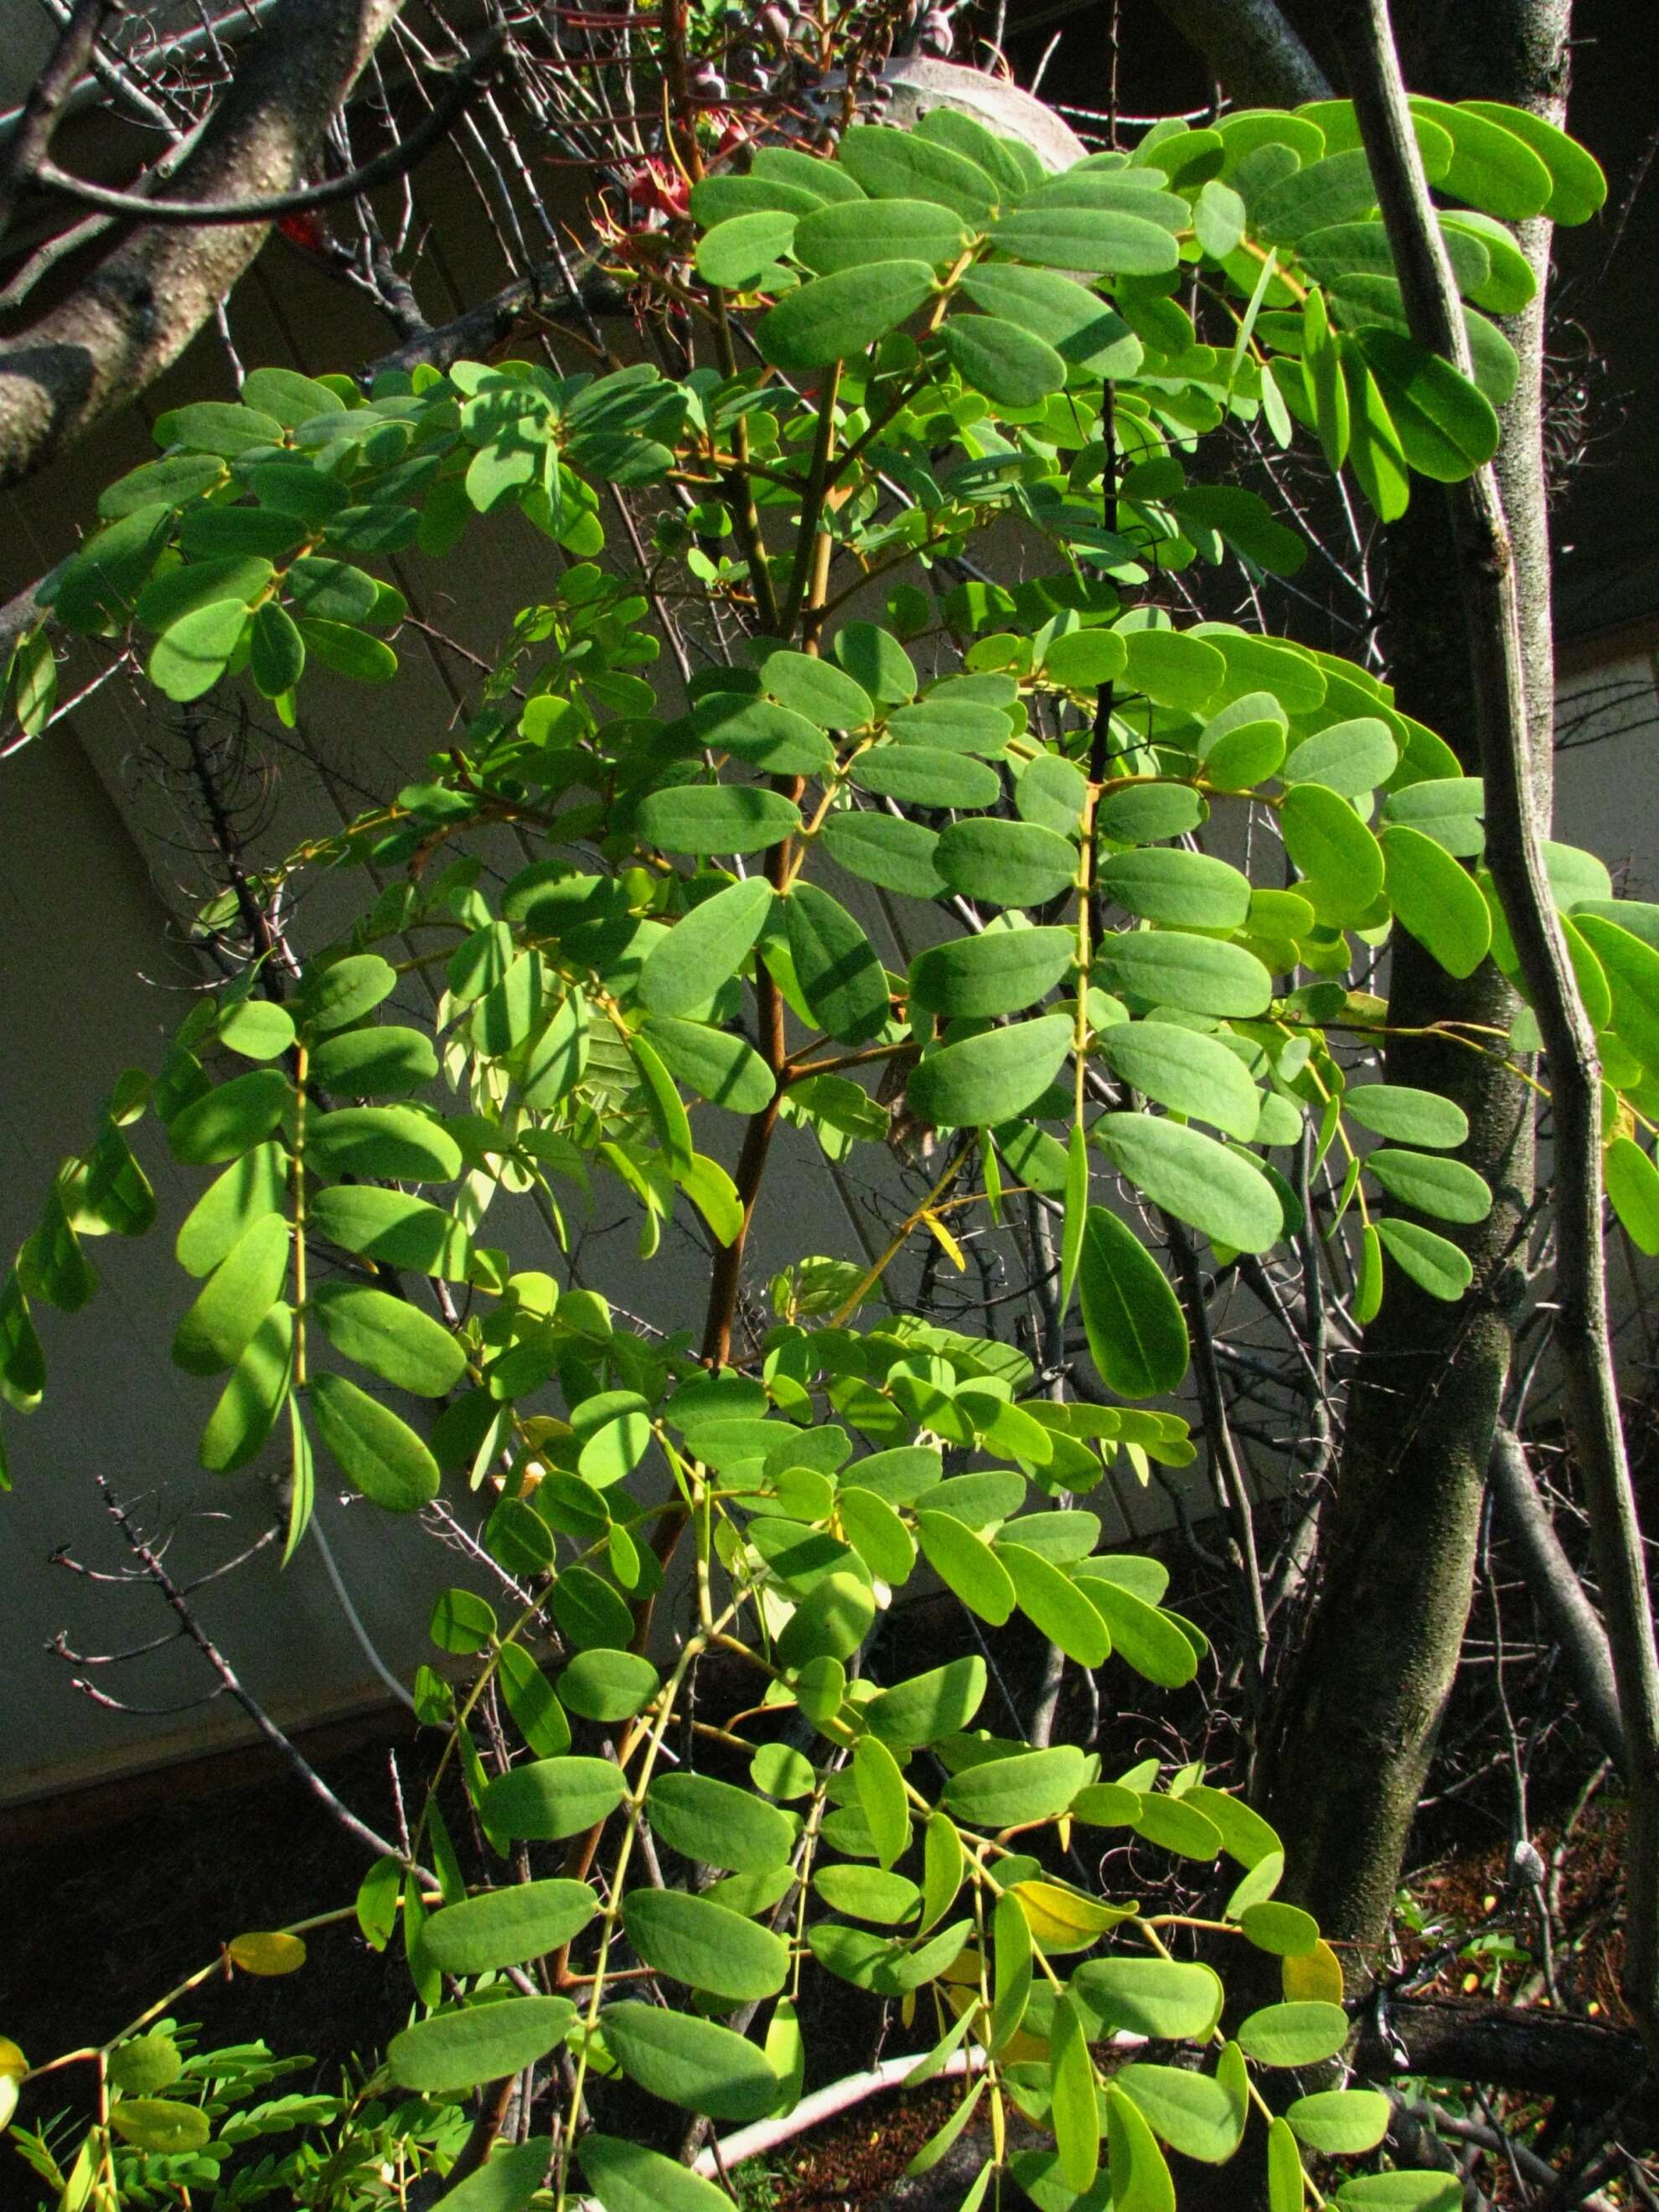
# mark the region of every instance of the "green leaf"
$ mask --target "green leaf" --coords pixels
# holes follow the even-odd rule
[[[1297,2136],[1316,2151],[1328,2156],[1355,2156],[1376,2148],[1385,2136],[1393,2113],[1388,2095],[1375,2089],[1341,2089],[1313,2094],[1294,2100],[1286,2110],[1285,2118]]]
[[[342,1355],[400,1389],[429,1398],[443,1395],[458,1386],[467,1370],[465,1348],[438,1322],[404,1299],[371,1287],[347,1283],[324,1283],[313,1292],[310,1310],[326,1338]]]
[[[1370,1131],[1395,1142],[1437,1149],[1454,1149],[1466,1143],[1469,1133],[1468,1118],[1461,1106],[1438,1094],[1384,1081],[1351,1085],[1340,1094],[1343,1111]]]
[[[678,2162],[634,2142],[590,2132],[582,2138],[578,2152],[584,2173],[605,2212],[730,2212],[731,2200],[726,2192]]]
[[[632,1632],[632,1617],[627,1603],[613,1586],[587,1566],[579,1564],[562,1569],[554,1586],[551,1601],[555,1620],[568,1643],[578,1650],[625,1644]]]
[[[1261,1900],[1243,1907],[1239,1915],[1239,1923],[1248,1941],[1267,1954],[1282,1957],[1302,1957],[1314,1950],[1320,1940],[1318,1925],[1313,1916],[1293,1905],[1273,1900]]]
[[[1623,1134],[1615,1136],[1607,1147],[1603,1164],[1607,1193],[1618,1219],[1639,1250],[1650,1255],[1659,1254],[1659,1170],[1638,1143]]]
[[[991,929],[975,936],[951,939],[917,954],[909,969],[911,1002],[949,1017],[988,1018],[1023,1010],[1042,998],[1064,975],[1076,956],[1076,933],[1062,927]]]
[[[1127,653],[1127,689],[1143,694],[1156,704],[1195,712],[1203,709],[1225,681],[1227,662],[1216,645],[1188,632],[1146,628],[1121,630]]]
[[[1239,2025],[1237,2039],[1247,2057],[1257,2064],[1273,2067],[1297,2067],[1316,2063],[1336,2055],[1345,2046],[1351,2031],[1346,2014],[1340,2005],[1314,2001],[1273,2004],[1251,2014]]]
[[[597,1894],[586,1882],[550,1877],[511,1886],[447,1907],[434,1913],[422,1926],[420,1943],[428,1960],[446,1973],[465,1977],[530,1963],[562,1947],[591,1922],[599,1910]]]
[[[1650,1071],[1659,1071],[1659,952],[1630,929],[1604,915],[1585,912],[1578,916],[1577,925],[1602,967],[1613,994],[1613,1027],[1619,1038]]]
[[[789,1948],[780,1937],[739,1914],[703,1897],[671,1889],[641,1888],[630,1892],[623,1903],[623,1925],[629,1941],[646,1964],[696,1990],[706,1990],[736,2003],[762,1999],[781,1991],[789,1973]]]
[[[386,2065],[393,2081],[403,2088],[423,2094],[455,2094],[518,2073],[561,2045],[576,2020],[575,2006],[564,1996],[514,1996],[447,2008],[417,2022],[392,2039],[386,2050]]]
[[[948,146],[918,134],[886,126],[855,124],[842,134],[836,161],[871,197],[878,199],[913,198],[936,202],[975,224],[982,222],[1002,196],[996,182],[975,161]]]
[[[374,1504],[392,1511],[413,1511],[435,1496],[441,1484],[438,1467],[425,1443],[400,1419],[346,1378],[326,1371],[312,1374],[307,1388],[321,1438],[351,1483]]]
[[[118,2090],[124,2097],[140,2096],[163,2090],[179,2077],[185,2062],[173,2037],[159,2031],[127,2039],[109,2055],[108,2076],[112,2087]]]
[[[401,1192],[364,1185],[328,1187],[313,1193],[308,1207],[308,1226],[344,1249],[386,1264],[456,1281],[466,1281],[472,1264],[473,1247],[465,1231],[446,1212],[428,1202]]]
[[[911,1836],[910,1815],[902,1778],[894,1755],[878,1736],[866,1735],[860,1740],[854,1749],[853,1766],[859,1802],[867,1823],[878,1860],[883,1869],[890,1869],[908,1848]]]
[[[1178,1389],[1186,1373],[1189,1349],[1186,1324],[1176,1297],[1158,1264],[1127,1225],[1103,1207],[1089,1208],[1079,1278],[1082,1314],[1091,1357],[1103,1380],[1117,1395],[1134,1399],[1166,1394]]]
[[[352,680],[379,683],[391,680],[397,673],[398,663],[395,651],[385,642],[347,624],[307,616],[298,622],[301,636],[310,652],[331,672]]]
[[[845,1661],[860,1646],[873,1620],[876,1609],[874,1594],[867,1583],[852,1573],[833,1571],[813,1583],[777,1640],[777,1656],[785,1667],[795,1668],[826,1656]]]
[[[1058,270],[1104,276],[1158,276],[1178,266],[1178,251],[1173,234],[1157,222],[1120,208],[1042,204],[1018,209],[994,224],[990,234],[994,246],[1021,262]]]
[[[1285,793],[1280,811],[1280,825],[1286,851],[1306,880],[1297,887],[1309,897],[1320,921],[1337,927],[1356,921],[1368,911],[1383,889],[1386,865],[1382,846],[1347,799],[1318,783],[1302,783]]]
[[[944,886],[933,864],[939,834],[921,824],[871,811],[832,814],[820,834],[823,848],[838,865],[862,880],[902,896],[931,900],[942,896]]]
[[[210,1375],[234,1365],[283,1290],[291,1252],[289,1224],[282,1215],[266,1214],[252,1222],[219,1265],[179,1324],[171,1347],[174,1363],[192,1375]]]
[[[763,877],[756,877],[732,884],[692,909],[653,945],[641,970],[639,990],[643,1003],[656,1015],[678,1016],[706,1003],[738,969],[763,930],[772,908],[773,890]]]
[[[962,252],[969,234],[961,217],[942,204],[923,199],[862,198],[822,208],[801,220],[794,238],[794,257],[816,275],[823,276],[879,262],[903,261],[925,263],[937,269],[953,263]]]
[[[1283,2118],[1274,2116],[1270,2124],[1267,2140],[1267,2179],[1269,2212],[1304,2212],[1306,2196],[1303,2170],[1294,2135]],[[1461,2185],[1455,2203],[1462,2204]]]
[[[113,2103],[108,2118],[114,2132],[137,2149],[156,2155],[180,2155],[202,2148],[212,2134],[212,2121],[200,2106],[163,2098],[125,2097]]]
[[[265,697],[274,699],[295,688],[303,673],[306,656],[303,639],[291,617],[276,601],[265,601],[254,613],[251,635],[250,671],[257,687]]]
[[[994,804],[1001,788],[995,769],[988,763],[945,748],[914,744],[893,744],[859,755],[849,769],[849,780],[856,787],[897,800],[902,805],[934,810],[951,808],[982,808]]]
[[[1385,863],[1385,896],[1399,921],[1450,975],[1460,979],[1471,975],[1491,949],[1492,914],[1474,878],[1435,841],[1405,825],[1391,824],[1383,830],[1381,841]]]
[[[1013,1583],[1018,1607],[1049,1641],[1079,1665],[1091,1668],[1103,1665],[1109,1651],[1109,1640],[1100,1614],[1066,1573],[1037,1552],[1006,1540],[1006,1534],[995,1540],[994,1549]]]
[[[1109,937],[1097,962],[1097,978],[1110,989],[1161,1006],[1192,1012],[1249,1018],[1266,1012],[1273,999],[1272,978],[1260,960],[1240,945],[1176,931],[1139,930]]]
[[[1348,394],[1351,429],[1349,462],[1368,501],[1384,522],[1396,519],[1405,512],[1409,501],[1409,469],[1400,439],[1376,380],[1352,336],[1345,333],[1337,343]]]
[[[641,836],[663,851],[704,856],[718,854],[744,854],[763,850],[781,842],[800,827],[800,811],[794,803],[779,793],[751,785],[685,785],[652,793],[641,804],[638,818]]]
[[[516,1840],[557,1841],[599,1824],[620,1804],[626,1790],[625,1778],[612,1762],[590,1757],[555,1755],[512,1768],[489,1782],[479,1806],[480,1816],[490,1829]]]
[[[501,1644],[497,1655],[499,1679],[509,1714],[529,1748],[538,1759],[556,1759],[568,1751],[572,1737],[568,1720],[542,1669],[522,1647],[510,1641]]]
[[[1048,1822],[1063,1814],[1088,1776],[1085,1757],[1079,1747],[1069,1744],[979,1762],[951,1776],[939,1802],[951,1816],[988,1832]]]
[[[1058,1073],[1073,1042],[1073,1024],[1066,1015],[1037,1017],[939,1048],[925,1058],[910,1073],[906,1094],[914,1114],[931,1126],[957,1127],[992,1125],[1012,1119],[1040,1097]]]
[[[761,2049],[718,2023],[639,2002],[607,2005],[599,2017],[606,2043],[627,2075],[652,2095],[714,2118],[745,2122],[763,2118],[775,2106],[781,2085]]]
[[[1005,1892],[997,1900],[994,1920],[994,1988],[990,2033],[987,2046],[991,2056],[998,2055],[1018,2029],[1028,2005],[1033,1978],[1033,1950],[1030,1925],[1018,1898]]]
[[[164,412],[155,422],[153,432],[156,443],[165,447],[177,447],[230,458],[252,447],[281,443],[284,424],[281,420],[251,405],[216,401],[198,401]]]
[[[684,1857],[742,1872],[763,1875],[788,1862],[797,1836],[797,1823],[775,1807],[765,1804],[750,1791],[699,1775],[677,1773],[656,1775],[647,1790],[645,1809],[652,1831]]]
[[[358,1023],[389,996],[397,986],[397,973],[388,962],[377,954],[359,954],[341,958],[322,967],[309,966],[303,976],[295,1012],[303,1026],[310,1032],[333,1031]]]
[[[1176,2212],[1175,2188],[1164,2156],[1139,2107],[1113,2083],[1104,2092],[1114,2212]]]
[[[961,291],[991,316],[1019,326],[1051,347],[1065,362],[1103,377],[1132,376],[1142,359],[1142,346],[1122,317],[1110,305],[1069,277],[1054,271],[999,263],[975,264],[963,274]]]
[[[1315,782],[1350,799],[1384,784],[1398,763],[1398,749],[1388,725],[1375,717],[1359,717],[1331,725],[1298,744],[1285,760],[1281,773],[1286,785]]]
[[[1082,2193],[1091,2187],[1099,2165],[1100,2120],[1094,2065],[1081,2020],[1069,1996],[1061,1995],[1054,2001],[1050,2039],[1050,2117],[1062,2176],[1069,2187]],[[1115,2191],[1115,2202],[1125,2201]]]
[[[386,1024],[348,1030],[320,1041],[312,1054],[311,1073],[315,1081],[336,1095],[362,1097],[398,1096],[415,1091],[438,1075],[438,1060],[429,1038],[419,1030],[398,1025]]]
[[[1164,504],[1190,537],[1212,531],[1239,556],[1270,575],[1291,576],[1298,572],[1306,560],[1307,543],[1297,531],[1279,521],[1259,495],[1235,485],[1194,485],[1170,495]]]
[[[759,211],[787,212],[800,217],[810,214],[831,196],[819,188],[804,190],[791,179],[760,173],[745,176],[723,173],[702,178],[690,191],[690,211],[696,221],[709,229],[735,217]]]
[[[1310,289],[1304,306],[1302,358],[1305,392],[1325,459],[1333,471],[1340,468],[1349,452],[1350,414],[1347,386],[1342,370],[1340,352],[1331,336],[1323,295],[1317,289]],[[1382,246],[1387,252],[1386,233]]]
[[[698,273],[710,283],[731,290],[746,289],[792,246],[799,217],[781,210],[763,210],[728,218],[708,232],[699,241],[695,258]]]
[[[902,259],[875,262],[811,280],[781,299],[756,325],[756,341],[764,359],[789,374],[807,374],[865,349],[907,321],[932,296],[936,284],[933,270],[924,262]]]
[[[1468,1224],[1485,1219],[1492,1208],[1492,1194],[1482,1176],[1462,1162],[1437,1156],[1400,1150],[1381,1149],[1368,1154],[1363,1164],[1392,1197],[1431,1217]]]
[[[284,1008],[267,1000],[249,998],[228,1006],[221,1016],[217,1025],[218,1041],[242,1056],[258,1061],[272,1060],[293,1047],[295,1036],[294,1022]]]
[[[895,1588],[905,1582],[915,1567],[915,1541],[891,1505],[884,1498],[855,1485],[839,1491],[836,1504],[848,1540],[875,1575]]]
[[[1374,1224],[1383,1246],[1406,1274],[1428,1294],[1449,1304],[1461,1298],[1473,1280],[1473,1267],[1466,1254],[1448,1240],[1415,1223],[1389,1217]]]
[[[1478,387],[1448,362],[1400,332],[1370,325],[1361,329],[1352,339],[1376,383],[1407,462],[1420,473],[1442,482],[1460,482],[1492,458],[1499,441],[1499,425],[1492,404]]]
[[[1103,795],[1096,813],[1096,829],[1109,837],[1133,844],[1148,844],[1183,835],[1200,826],[1207,817],[1207,801],[1191,787],[1147,778]]]
[[[1162,2041],[1195,2040],[1207,2036],[1220,2014],[1224,1994],[1220,1980],[1209,1967],[1152,1958],[1125,1956],[1086,1961],[1073,1975],[1073,1988],[1091,2016],[1091,2033],[1097,2039],[1106,2032],[1119,2030]]]
[[[862,927],[837,901],[813,884],[797,882],[783,905],[787,941],[799,988],[816,1022],[837,1041],[851,1045],[866,1042],[885,1025],[891,1007],[884,968]]]
[[[1091,1571],[1105,1562],[1086,1560],[1078,1563],[1077,1584],[1104,1620],[1117,1655],[1148,1680],[1165,1687],[1179,1687],[1194,1678],[1199,1662],[1191,1643],[1174,1620],[1106,1574]],[[1212,1849],[1198,1854],[1212,1856]],[[1193,1810],[1183,1799],[1181,1808]]]
[[[1020,908],[1039,905],[1070,889],[1076,881],[1079,865],[1077,849],[1069,839],[1053,830],[1035,823],[985,819],[954,823],[940,834],[933,859],[938,875],[950,889],[967,897],[1004,907]]]
[[[450,2212],[523,2212],[541,2186],[553,2156],[553,2139],[542,2136],[504,2148],[498,2143],[485,2165],[446,2191]]]
[[[733,1112],[752,1114],[764,1109],[775,1093],[775,1079],[765,1063],[744,1038],[714,1027],[654,1015],[647,1022],[644,1035],[671,1073],[703,1097]]]
[[[653,1699],[660,1686],[660,1674],[647,1659],[633,1652],[597,1647],[579,1653],[563,1670],[558,1682],[558,1694],[565,1708],[596,1723],[609,1723],[633,1717]]]
[[[807,718],[770,701],[744,693],[709,692],[698,698],[688,720],[700,743],[712,750],[726,751],[774,775],[817,775],[827,770],[834,759],[833,748],[824,732]]]
[[[1542,210],[1555,224],[1575,225],[1589,221],[1605,204],[1607,187],[1605,175],[1593,156],[1572,137],[1546,118],[1514,106],[1477,100],[1461,101],[1453,112],[1462,118],[1480,118],[1522,142],[1542,161],[1550,179],[1549,197]],[[1492,206],[1492,214],[1502,214],[1504,210]]]
[[[1255,1136],[1262,1096],[1236,1054],[1218,1039],[1176,1024],[1150,1019],[1118,1024],[1097,1034],[1094,1049],[1120,1079],[1153,1100],[1182,1114],[1204,1120],[1243,1141]]]
[[[1223,2085],[1214,2076],[1138,2060],[1120,2069],[1113,2077],[1115,2087],[1132,2100],[1157,2136],[1179,2154],[1210,2164],[1224,2164],[1237,2149],[1240,2134],[1237,2107]]]
[[[1097,880],[1101,890],[1133,915],[1164,924],[1197,929],[1231,930],[1244,925],[1251,900],[1249,879],[1227,863],[1206,854],[1163,848],[1148,848],[1109,856],[1098,868]]]
[[[1356,2212],[1458,2212],[1465,2199],[1462,2176],[1437,2172],[1402,2170],[1356,2178],[1342,2183],[1332,2202],[1341,2207],[1356,2208]]]
[[[248,1463],[262,1449],[289,1395],[293,1373],[294,1315],[287,1304],[277,1304],[268,1311],[241,1354],[204,1429],[199,1455],[203,1466],[213,1472],[231,1472]]]
[[[206,1093],[175,1115],[168,1124],[168,1141],[176,1158],[190,1164],[206,1164],[236,1159],[268,1139],[294,1101],[294,1090],[286,1074],[276,1068],[259,1068],[234,1078]]]
[[[1295,170],[1279,182],[1250,196],[1250,216],[1255,234],[1265,243],[1294,242],[1310,232],[1368,215],[1376,204],[1376,192],[1365,153],[1358,148],[1332,154]]]
[[[1007,1571],[982,1538],[950,1514],[920,1509],[915,1518],[923,1555],[944,1583],[975,1614],[998,1626],[1006,1622],[1014,1609],[1015,1592]]]
[[[884,706],[899,705],[915,697],[920,684],[916,670],[899,641],[890,632],[868,622],[854,621],[843,624],[830,647],[835,660],[872,700]]]
[[[438,1123],[407,1107],[348,1107],[307,1119],[307,1163],[322,1173],[335,1176],[354,1175],[408,1181],[450,1181],[462,1173],[463,1158],[458,1144]]]
[[[1127,653],[1123,636],[1114,631],[1094,629],[1067,632],[1052,639],[1042,656],[1042,674],[1059,684],[1092,690],[1115,680],[1127,667]],[[1076,816],[1072,814],[1066,826],[1068,830],[1075,826]],[[1052,763],[1056,757],[1045,754],[1042,760]]]
[[[805,717],[823,730],[857,731],[871,724],[877,710],[869,695],[855,679],[830,661],[791,650],[782,650],[771,653],[760,667],[761,680],[768,691],[780,704]]]
[[[1032,406],[1065,386],[1067,364],[1048,342],[1016,324],[992,315],[956,315],[948,318],[940,337],[945,357],[964,383],[1000,405],[1020,408]]]
[[[931,1745],[968,1727],[982,1703],[987,1684],[986,1663],[978,1655],[957,1660],[881,1692],[862,1710],[868,1729],[884,1743],[908,1749]]]
[[[1090,1132],[1117,1168],[1151,1200],[1218,1243],[1250,1253],[1267,1250],[1283,1234],[1283,1213],[1273,1186],[1249,1161],[1200,1133],[1172,1121],[1144,1114],[1111,1113],[1100,1116]]]
[[[1452,160],[1438,183],[1445,192],[1497,216],[1516,222],[1541,214],[1548,205],[1554,188],[1550,169],[1520,135],[1491,113],[1418,95],[1411,100],[1413,114],[1437,125],[1452,138]]]

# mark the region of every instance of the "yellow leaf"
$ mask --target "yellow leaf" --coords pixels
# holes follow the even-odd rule
[[[8,2038],[0,2035],[0,2078],[19,2079],[28,2071],[27,2062],[20,2047]]]
[[[1072,1889],[1046,1881],[1025,1880],[1013,1885],[1010,1893],[1017,1899],[1036,1942],[1046,1952],[1085,1948],[1130,1914],[1129,1911],[1092,1899]]]
[[[1289,2002],[1311,2001],[1342,2003],[1344,1994],[1344,1980],[1340,1963],[1328,1944],[1322,1938],[1307,1954],[1281,1960],[1281,1977],[1284,1996]]]
[[[930,1210],[923,1209],[921,1218],[959,1273],[966,1273],[966,1259],[960,1245],[938,1216]]]
[[[232,1940],[226,1948],[232,1962],[244,1972],[261,1977],[279,1977],[295,1972],[305,1963],[307,1948],[301,1938],[283,1932],[258,1932],[246,1933]]]

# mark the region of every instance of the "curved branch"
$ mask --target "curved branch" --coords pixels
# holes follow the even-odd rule
[[[264,222],[190,228],[145,220],[110,248],[72,295],[0,345],[0,486],[14,483],[36,471],[114,407],[132,398],[176,360],[250,264],[266,235]],[[246,47],[234,80],[180,176],[181,196],[209,204],[284,194],[298,187],[315,167],[331,120],[398,11],[401,0],[281,0],[264,29]]]
[[[336,204],[400,177],[445,136],[484,80],[500,50],[502,35],[499,28],[457,73],[438,102],[397,144],[340,177],[314,185],[231,202],[172,200],[109,188],[70,174],[48,160],[40,161],[35,171],[36,182],[100,210],[165,223],[219,225],[270,221],[286,215]]]
[[[1266,105],[1291,106],[1306,100],[1331,98],[1333,88],[1274,0],[1158,0],[1163,14],[1200,54],[1238,106]]]

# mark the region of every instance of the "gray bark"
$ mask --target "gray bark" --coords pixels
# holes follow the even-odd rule
[[[1328,80],[1273,0],[1158,0],[1162,11],[1205,58],[1237,106],[1270,105],[1288,106],[1332,96]]]
[[[34,472],[111,409],[131,399],[179,356],[255,256],[270,226],[258,222],[210,228],[140,223],[120,234],[70,296],[0,345],[0,484],[11,484]],[[240,200],[289,191],[306,180],[318,161],[329,124],[396,14],[401,0],[283,0],[266,26],[242,52],[236,75],[177,182],[179,197],[209,201]]]

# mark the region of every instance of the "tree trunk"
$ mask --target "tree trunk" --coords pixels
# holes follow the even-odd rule
[[[212,227],[161,222],[128,225],[67,298],[0,343],[0,484],[11,484],[33,473],[111,410],[131,400],[178,357],[254,258],[270,228],[265,222]],[[229,204],[289,191],[306,180],[320,156],[330,123],[395,16],[402,0],[284,0],[239,57],[236,72],[176,183],[179,198]]]
[[[1367,1335],[1351,1395],[1345,1450],[1321,1531],[1318,1589],[1300,1651],[1275,1702],[1275,1730],[1262,1762],[1262,1794],[1287,1845],[1286,1893],[1316,1913],[1362,1985],[1387,1928],[1407,1839],[1466,1625],[1486,1472],[1509,1368],[1517,1236],[1532,1202],[1532,1094],[1488,1060],[1436,1038],[1399,1036],[1388,1048],[1388,1079],[1441,1091],[1465,1109],[1472,1133],[1463,1155],[1494,1188],[1492,1214],[1462,1238],[1476,1272],[1468,1298],[1453,1307],[1426,1298],[1392,1270],[1383,1310]],[[1417,479],[1408,514],[1389,532],[1386,644],[1401,706],[1444,735],[1471,775],[1480,769],[1468,641],[1451,568],[1451,538],[1444,493]],[[1400,21],[1408,82],[1440,97],[1508,100],[1560,121],[1565,95],[1569,0],[1487,0],[1455,11],[1413,0]],[[1527,225],[1522,241],[1540,277],[1539,298],[1508,329],[1522,362],[1496,469],[1516,548],[1534,774],[1541,812],[1547,817],[1553,684],[1540,391],[1548,225]],[[1391,1024],[1413,1028],[1449,1019],[1508,1027],[1517,1002],[1490,963],[1462,983],[1449,977],[1401,933],[1395,933],[1389,1007]]]

